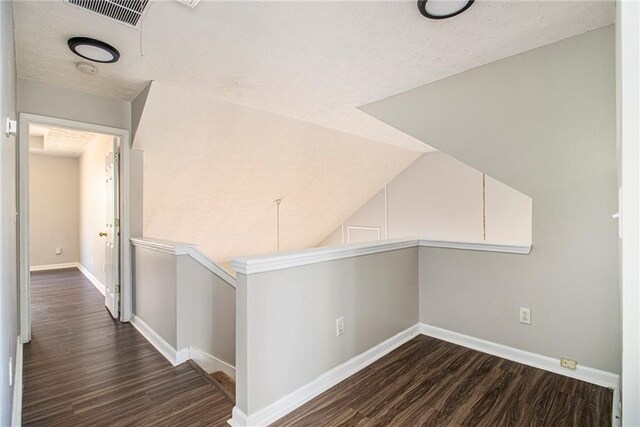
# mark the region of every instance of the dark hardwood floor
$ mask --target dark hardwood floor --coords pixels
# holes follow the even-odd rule
[[[24,347],[23,425],[69,426],[88,425],[190,425],[225,426],[234,405],[225,390],[188,363],[173,368],[131,325],[114,321],[104,306],[103,297],[77,269],[32,273],[32,341]],[[611,424],[612,391],[424,336],[419,336],[275,423],[279,426],[460,426],[607,426]]]
[[[462,426],[611,426],[612,390],[522,365],[503,359],[425,336],[418,336],[412,340],[278,421],[272,426]]]
[[[23,425],[51,426],[110,425],[227,426],[226,421],[230,418],[233,405],[227,396],[211,384],[188,363],[174,367],[129,324],[122,324],[112,319],[104,305],[104,298],[76,268],[32,273],[31,292],[32,320],[32,341],[24,347]]]

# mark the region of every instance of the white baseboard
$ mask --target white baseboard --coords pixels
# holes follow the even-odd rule
[[[233,379],[235,379],[235,367],[198,348],[193,346],[189,346],[189,358],[198,364],[205,372],[210,373],[221,371],[223,372]]]
[[[30,271],[33,272],[51,270],[64,269],[69,268],[78,267],[79,264],[76,262],[70,262],[68,263],[50,264],[46,265],[42,265],[30,266]]]
[[[619,375],[589,367],[578,365],[576,371],[560,367],[560,359],[558,359],[514,348],[477,338],[440,328],[425,324],[420,324],[420,333],[469,348],[510,360],[544,370],[609,388],[614,388],[618,385]]]
[[[270,424],[357,372],[369,365],[419,334],[418,325],[414,325],[355,357],[321,375],[314,380],[266,407],[252,414],[248,415],[237,407],[233,408],[233,417],[229,424],[236,427],[253,426],[262,426]]]
[[[79,263],[77,263],[77,267],[84,275],[96,288],[102,295],[105,295],[106,291],[106,287],[87,269]]]
[[[188,359],[188,350],[184,349],[177,351],[148,325],[141,319],[134,314],[131,315],[131,323],[174,367]]]
[[[15,361],[14,378],[13,383],[14,387],[13,394],[13,405],[11,427],[20,427],[22,424],[22,406],[23,384],[23,345],[19,335],[17,341]]]
[[[419,325],[421,334],[429,336],[506,359],[554,373],[613,389],[614,394],[612,419],[614,427],[620,424],[620,410],[619,375],[605,371],[580,365],[574,370],[567,369],[560,366],[560,359],[550,357],[514,348],[429,325],[422,323]]]

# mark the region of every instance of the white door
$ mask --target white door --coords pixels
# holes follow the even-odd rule
[[[120,286],[119,261],[119,239],[120,231],[118,185],[119,157],[119,138],[114,138],[113,143],[105,159],[105,181],[106,189],[105,193],[106,199],[105,230],[99,234],[105,238],[105,275],[106,279],[105,288],[105,304],[115,319],[119,318]]]

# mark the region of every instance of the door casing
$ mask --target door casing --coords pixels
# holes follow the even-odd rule
[[[18,194],[16,220],[18,239],[18,271],[20,295],[20,338],[22,343],[28,343],[31,338],[29,241],[29,124],[36,124],[61,127],[77,130],[111,135],[121,138],[120,150],[119,185],[120,229],[120,279],[121,287],[120,292],[120,320],[124,322],[130,321],[132,310],[132,280],[130,230],[131,221],[129,195],[130,181],[129,175],[131,146],[130,141],[130,134],[128,130],[27,113],[20,113],[18,135],[18,164],[16,169],[18,188]]]

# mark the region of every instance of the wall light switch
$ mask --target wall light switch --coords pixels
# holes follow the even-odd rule
[[[9,359],[9,386],[12,386],[13,382],[13,359],[11,356]]]
[[[61,255],[62,253],[62,248],[56,248],[55,252],[57,256],[58,255]]]
[[[8,117],[6,118],[5,127],[5,134],[8,138],[11,135],[15,135],[17,131],[17,124],[16,120],[12,120],[12,119]]]
[[[344,332],[344,317],[340,316],[342,317],[337,318],[336,321],[336,336],[339,336],[343,334]]]

